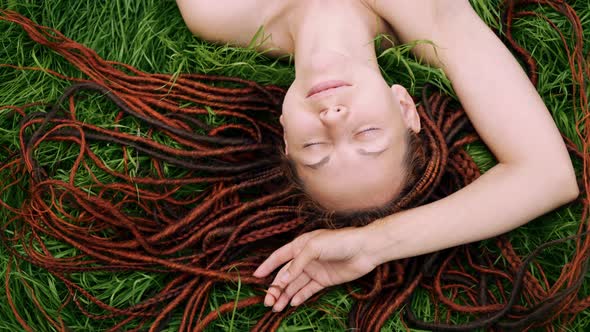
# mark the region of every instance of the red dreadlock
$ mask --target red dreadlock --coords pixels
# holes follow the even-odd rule
[[[14,216],[3,224],[2,241],[14,259],[27,261],[50,272],[64,283],[78,309],[93,320],[121,318],[110,330],[139,329],[150,323],[150,331],[157,331],[174,310],[184,310],[179,331],[202,330],[222,313],[234,310],[234,302],[221,305],[217,311],[206,313],[208,297],[216,282],[232,280],[263,287],[271,281],[250,277],[254,270],[270,252],[285,240],[333,221],[326,215],[316,222],[318,214],[300,203],[305,199],[290,180],[280,162],[281,129],[277,121],[284,89],[233,78],[191,74],[171,75],[145,73],[127,65],[104,60],[93,51],[69,39],[56,30],[39,25],[12,11],[0,11],[0,19],[20,25],[35,42],[55,50],[89,78],[77,80],[43,68],[48,73],[75,82],[47,112],[31,113],[26,111],[39,103],[3,107],[21,115],[20,148],[0,168],[0,172],[10,172],[15,180],[5,185],[3,191],[18,185],[27,188],[27,198],[16,208],[0,202]],[[498,256],[490,252],[477,252],[477,246],[468,245],[424,256],[389,262],[356,283],[365,293],[349,292],[357,301],[349,315],[349,326],[364,331],[378,331],[392,314],[411,301],[417,287],[427,290],[435,304],[437,323],[420,322],[408,304],[402,309],[409,324],[420,328],[436,330],[468,330],[491,326],[510,330],[541,326],[548,328],[557,316],[570,320],[590,305],[590,298],[581,299],[576,295],[587,270],[590,240],[584,236],[588,230],[589,159],[588,153],[590,120],[585,86],[589,71],[584,58],[581,21],[568,3],[557,0],[528,0],[519,2],[507,1],[503,18],[505,39],[525,62],[533,84],[537,79],[534,60],[511,36],[512,21],[518,17],[536,15],[554,25],[545,16],[519,8],[531,3],[547,5],[565,16],[574,26],[575,47],[571,49],[560,31],[571,65],[575,110],[583,115],[577,125],[581,148],[566,139],[568,149],[584,162],[581,179],[583,210],[574,256],[555,283],[550,284],[537,263],[540,277],[526,271],[531,259],[551,242],[539,248],[525,259],[517,255],[509,240],[501,236],[496,242],[507,263],[496,263]],[[474,181],[480,174],[478,168],[462,147],[478,139],[476,134],[457,135],[468,122],[460,107],[451,107],[451,98],[426,88],[418,110],[424,127],[421,136],[427,157],[421,174],[387,212],[391,213],[443,197]],[[68,273],[85,271],[151,271],[170,275],[164,287],[148,299],[127,308],[115,308],[103,302],[69,278]],[[114,129],[107,129],[79,120],[76,107],[82,94],[98,94],[112,101],[120,109],[116,121],[133,118],[148,130],[144,137]],[[58,180],[55,169],[45,168],[34,153],[46,142],[67,142],[80,152],[67,171],[69,181]],[[120,147],[125,161],[122,171],[112,170],[92,148],[92,144],[108,144]],[[277,330],[282,320],[296,309],[292,308],[280,313],[267,312],[253,328],[257,331]],[[50,237],[78,249],[78,256],[62,258],[45,245],[44,239]],[[129,167],[131,150],[150,160],[151,167],[133,172]],[[227,123],[212,128],[200,120],[208,111],[212,107]],[[451,313],[464,313],[473,319],[460,327],[448,324]],[[78,298],[84,297],[109,314],[93,315]],[[237,309],[263,302],[262,295],[239,300]],[[13,312],[24,328],[31,330],[15,308],[6,279],[6,292]],[[67,330],[62,321],[48,316],[38,302],[36,305],[57,330]],[[75,177],[86,172],[91,185],[78,184]],[[20,70],[41,70],[37,68],[2,65]],[[194,192],[195,185],[207,185],[202,192]],[[441,317],[439,303],[446,307],[446,317]],[[506,297],[505,286],[512,285],[510,296]]]

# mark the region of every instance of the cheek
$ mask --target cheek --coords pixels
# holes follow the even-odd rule
[[[282,106],[282,110],[283,114],[288,113],[292,113],[292,111],[296,108],[298,104],[300,99],[298,89],[295,83],[293,83],[288,89],[284,97]]]
[[[374,96],[370,102],[372,106],[367,108],[369,110],[376,116],[382,119],[390,125],[397,126],[401,120],[401,116],[400,112],[399,105],[396,105],[395,101],[392,96],[386,93],[381,93]]]
[[[281,123],[286,134],[286,139],[293,139],[294,136],[300,136],[300,132],[310,124],[309,114],[305,110],[298,99],[295,90],[292,85],[285,96],[282,106],[282,119]]]
[[[290,132],[289,128],[291,127],[296,117],[293,116],[295,112],[294,113],[295,108],[291,98],[290,97],[288,92],[283,101],[281,109],[281,113],[280,122],[283,128],[283,130],[286,134]]]
[[[288,145],[291,151],[300,144],[301,144],[305,141],[312,139],[317,139],[323,136],[323,132],[319,123],[319,121],[310,114],[300,110],[294,110],[294,112],[283,113],[283,125],[285,144]]]
[[[307,122],[303,116],[297,116],[296,112],[293,113],[283,114],[283,129],[285,134],[285,138],[290,141],[297,140],[303,133],[303,128],[306,128],[306,122]]]
[[[291,144],[296,141],[299,130],[297,128],[301,128],[300,119],[298,119],[296,112],[289,108],[287,104],[283,104],[283,113],[281,117],[281,124],[283,128],[284,138],[285,144],[287,148]]]

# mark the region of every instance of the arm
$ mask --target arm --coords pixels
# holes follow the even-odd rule
[[[417,255],[495,236],[513,229],[577,197],[578,189],[573,168],[562,139],[545,105],[516,60],[496,36],[479,18],[467,1],[426,1],[376,0],[383,8],[378,9],[394,27],[402,41],[429,39],[437,45],[436,54],[431,46],[422,45],[415,50],[416,54],[432,64],[442,67],[450,79],[468,116],[482,139],[497,158],[498,164],[467,187],[439,201],[387,217],[370,225],[371,235],[381,239],[369,242],[375,247],[368,249],[376,254],[377,263]],[[419,27],[412,22],[425,22],[433,22]],[[421,16],[402,15],[411,12]],[[424,2],[431,4],[425,10]]]
[[[278,273],[273,283],[283,289],[271,288],[265,300],[265,305],[273,305],[275,310],[282,310],[288,302],[296,306],[325,287],[356,279],[384,262],[418,255],[495,236],[513,229],[575,198],[579,194],[572,165],[561,137],[547,109],[523,71],[508,50],[479,18],[465,0],[376,0],[376,11],[388,20],[401,40],[405,42],[420,39],[432,40],[436,46],[436,53],[430,45],[420,45],[414,50],[417,55],[433,65],[442,67],[451,80],[468,116],[483,140],[498,159],[498,164],[471,184],[441,200],[389,216],[364,227],[335,230],[320,230],[302,235],[273,253],[255,272],[255,276],[265,276],[282,264],[287,263]]]
[[[176,2],[182,16],[187,26],[192,33],[206,40],[225,43],[228,42],[238,45],[248,45],[260,26],[264,25],[267,15],[265,9],[272,6],[267,6],[262,9],[255,7],[257,2],[249,1],[219,0],[177,0]]]
[[[227,43],[244,47],[253,46],[261,52],[267,52],[271,55],[280,55],[281,53],[275,50],[279,47],[274,43],[279,37],[273,41],[272,35],[263,32],[272,30],[276,20],[273,14],[282,3],[281,1],[271,2],[262,6],[259,1],[245,0],[238,1],[234,0],[177,0],[176,3],[187,26],[192,33],[205,40],[221,43]]]

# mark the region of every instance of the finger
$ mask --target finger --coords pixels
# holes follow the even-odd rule
[[[298,277],[291,283],[288,286],[276,302],[273,307],[273,311],[278,312],[283,310],[287,305],[293,296],[301,289],[309,283],[311,279],[306,273],[303,273]]]
[[[281,265],[287,262],[293,258],[295,254],[293,247],[293,242],[291,242],[274,251],[260,266],[259,266],[253,274],[253,276],[260,278],[268,276],[269,274]]]
[[[264,301],[264,305],[267,306],[273,306],[279,298],[285,289],[285,285],[279,285],[274,282],[273,282],[269,288],[265,297]],[[281,267],[281,271],[286,269],[290,266],[291,262],[288,262],[282,269]]]
[[[290,265],[287,269],[279,271],[275,280],[277,284],[283,287],[287,285],[300,275],[304,270],[305,267],[313,260],[318,258],[319,252],[316,245],[310,239],[306,244],[302,250],[292,260]]]
[[[252,275],[256,277],[264,277],[269,275],[273,271],[281,265],[291,260],[300,253],[299,252],[309,240],[325,230],[319,229],[300,235],[292,241],[273,252],[256,270]]]
[[[299,305],[324,288],[323,286],[316,281],[315,280],[311,280],[308,284],[296,293],[293,297],[290,304],[293,306],[297,306]]]

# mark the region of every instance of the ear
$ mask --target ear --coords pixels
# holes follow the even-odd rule
[[[403,86],[397,84],[393,84],[391,88],[394,95],[399,102],[401,115],[404,122],[407,127],[417,133],[421,130],[420,118],[417,111],[416,106],[412,98],[408,92]]]
[[[281,125],[283,128],[283,136],[285,148],[285,156],[288,156],[288,145],[286,137],[286,132],[285,128],[283,115],[282,114],[279,118],[279,121]]]

